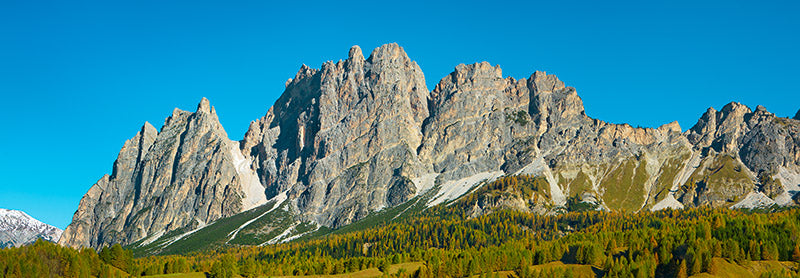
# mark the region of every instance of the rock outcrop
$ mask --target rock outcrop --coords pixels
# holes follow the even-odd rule
[[[195,113],[176,110],[158,133],[149,123],[122,148],[111,175],[102,177],[87,193],[60,243],[68,245],[98,247],[111,243],[146,244],[172,231],[188,231],[276,199],[268,211],[280,206],[291,215],[292,223],[308,222],[337,229],[387,207],[393,207],[417,198],[429,206],[449,202],[473,191],[476,186],[505,175],[528,175],[535,192],[468,198],[474,216],[504,207],[540,213],[557,213],[574,206],[629,211],[711,205],[749,207],[751,203],[766,204],[764,197],[782,205],[792,205],[800,189],[800,120],[779,118],[760,105],[754,110],[733,101],[718,111],[710,107],[692,128],[683,133],[676,121],[653,129],[605,122],[588,116],[578,92],[551,74],[537,71],[527,78],[503,77],[501,69],[486,62],[458,66],[429,92],[421,68],[395,43],[376,48],[366,59],[357,45],[350,49],[347,60],[324,63],[318,70],[303,65],[265,116],[252,122],[242,142],[231,142],[218,122],[215,111],[204,98]],[[268,243],[288,239],[295,224],[284,232],[268,229],[282,238],[258,238]]]
[[[235,142],[229,140],[208,100],[204,98],[194,113],[175,109],[159,132],[147,122],[136,135],[125,143],[114,165],[112,174],[103,176],[82,199],[70,225],[66,228],[59,242],[64,245],[100,247],[115,243],[126,245],[139,241],[153,240],[174,230],[195,228],[220,218],[236,214],[266,201],[263,195],[263,188],[253,173],[249,173],[249,165],[237,168],[244,160]]]

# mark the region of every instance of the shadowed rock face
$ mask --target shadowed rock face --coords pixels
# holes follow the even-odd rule
[[[103,176],[82,199],[72,222],[66,229],[60,241],[62,245],[99,247],[114,243],[129,244],[185,227],[195,227],[242,211],[245,194],[241,184],[242,176],[236,171],[231,150],[237,150],[237,144],[230,141],[219,123],[215,110],[204,98],[194,113],[175,109],[159,132],[147,122],[136,135],[125,143],[114,165],[112,174]]]
[[[605,209],[635,211],[645,209],[702,205],[731,206],[756,189],[785,205],[800,189],[800,120],[776,117],[760,105],[754,110],[733,101],[718,111],[710,107],[692,128],[683,133],[676,121],[655,129],[608,123],[588,117],[575,88],[569,87],[552,74],[537,71],[527,78],[503,77],[501,69],[486,62],[458,66],[429,92],[422,71],[397,43],[378,47],[366,59],[357,45],[350,49],[347,60],[324,63],[318,70],[303,65],[265,116],[252,122],[241,143],[228,140],[213,109],[204,98],[194,114],[176,109],[160,131],[147,124],[122,148],[111,175],[102,177],[86,194],[60,242],[67,245],[97,247],[116,242],[125,244],[153,240],[170,231],[193,228],[265,203],[267,199],[286,193],[289,211],[301,219],[334,228],[349,224],[385,207],[396,206],[433,189],[428,205],[455,199],[481,181],[502,175],[529,174],[545,179],[536,181],[545,191],[527,195],[532,200],[477,198],[472,211],[478,214],[502,207],[552,214],[569,202],[589,202]]]

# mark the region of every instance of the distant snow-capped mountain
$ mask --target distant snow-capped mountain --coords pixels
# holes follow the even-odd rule
[[[35,219],[21,211],[5,209],[0,208],[0,248],[11,247],[17,247],[29,244],[34,242],[40,238],[53,242],[57,242],[61,236],[62,230]]]

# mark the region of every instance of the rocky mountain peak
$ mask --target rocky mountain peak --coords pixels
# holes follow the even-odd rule
[[[502,79],[502,70],[499,65],[493,66],[488,62],[484,61],[485,62],[476,63],[468,65],[460,64],[456,67],[454,72],[457,76],[458,80],[482,78]]]
[[[763,105],[757,105],[756,110],[751,113],[745,115],[745,120],[749,128],[751,129],[755,127],[759,124],[763,122],[770,121],[775,118],[775,115],[767,110]]]
[[[545,72],[537,71],[530,78],[529,83],[532,93],[532,98],[530,106],[530,113],[534,121],[539,127],[539,133],[545,133],[550,127],[563,126],[573,126],[582,121],[587,120],[582,100],[573,87],[565,87],[564,83],[558,79],[555,75],[549,75]]]
[[[752,113],[751,109],[745,105],[738,102],[731,102],[727,104],[719,111],[718,116],[719,117],[718,122],[723,126],[729,126],[725,123],[736,124],[742,122],[746,114]],[[764,112],[766,109],[762,107]]]
[[[683,132],[678,122],[677,121],[673,121],[673,122],[666,124],[662,125],[656,129],[660,131],[663,133],[674,132],[679,133]]]
[[[357,45],[353,45],[350,49],[347,60],[345,62],[345,67],[347,72],[351,74],[361,75],[360,71],[363,71],[364,64],[366,60],[363,55],[361,48]]]
[[[356,45],[355,45],[351,47],[348,54],[348,60],[365,60],[361,49],[360,46]]]
[[[57,242],[61,236],[62,230],[50,225],[41,222],[35,219],[24,212],[16,210],[12,210],[0,208],[0,249],[7,247],[17,247],[30,244],[41,238],[48,241]]]
[[[324,63],[318,72],[304,66],[265,116],[250,127],[242,144],[244,153],[254,161],[262,181],[267,187],[268,197],[286,191],[290,197],[297,199],[296,208],[323,225],[336,226],[348,223],[372,210],[385,206],[387,202],[403,200],[413,191],[401,176],[415,166],[406,166],[405,170],[397,169],[402,165],[415,165],[413,156],[422,139],[422,123],[428,116],[428,92],[422,72],[417,64],[409,59],[403,48],[396,44],[387,44],[374,49],[368,59],[364,60],[359,46],[351,47],[346,61]],[[402,193],[388,201],[386,187],[398,183],[394,190]],[[344,218],[338,210],[353,210]],[[357,177],[364,177],[363,181],[353,181]],[[368,201],[354,203],[355,199]],[[349,204],[341,208],[336,204]],[[337,206],[337,210],[326,209]]]
[[[695,125],[687,131],[687,137],[693,145],[705,146],[709,146],[713,140],[713,135],[716,131],[717,127],[717,110],[710,106],[705,113],[700,117]]]
[[[555,75],[550,74],[550,75],[543,71],[536,71],[530,76],[530,81],[534,88],[536,88],[536,91],[558,91],[564,89],[565,87],[564,83],[558,79]]]
[[[752,115],[752,111],[746,106],[737,102],[732,102],[725,105],[721,110],[717,111],[713,108],[709,108],[698,121],[687,133],[687,137],[692,144],[701,149],[707,147],[711,147],[718,152],[727,152],[737,150],[737,141],[748,129],[748,120]]]
[[[196,113],[211,113],[212,108],[208,99],[204,97],[203,97],[197,107]]]
[[[375,64],[382,63],[406,63],[411,61],[403,48],[396,43],[388,43],[390,44],[385,44],[375,49],[371,52],[370,56],[367,60],[371,63]]]
[[[149,122],[145,122],[138,133],[132,138],[125,142],[114,164],[111,176],[112,178],[116,178],[118,176],[130,176],[137,164],[145,157],[147,152],[153,143],[159,132]]]
[[[800,110],[798,110],[793,119],[800,120]]]
[[[507,85],[505,81],[502,77],[502,71],[499,66],[492,66],[487,62],[482,62],[468,65],[459,64],[449,76],[442,79],[439,82],[431,93],[431,115],[437,114],[444,103],[449,101],[455,94],[462,93],[475,93],[494,90],[495,89],[500,90]],[[482,108],[491,109],[493,104]],[[473,107],[477,109],[482,107]],[[481,96],[472,96],[475,97],[483,97]]]
[[[157,135],[158,131],[157,130],[152,124],[147,121],[145,121],[140,131],[141,133],[151,135]]]
[[[126,142],[114,164],[112,176],[106,175],[97,182],[82,199],[73,219],[59,242],[65,245],[100,247],[113,243],[129,244],[142,240],[154,240],[167,232],[201,226],[220,218],[230,216],[257,205],[265,200],[262,187],[239,151],[237,143],[229,140],[208,100],[204,97],[198,105],[195,113],[175,109],[158,133],[148,122],[132,139]]]

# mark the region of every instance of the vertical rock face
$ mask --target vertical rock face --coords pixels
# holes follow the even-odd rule
[[[426,165],[430,165],[435,173],[441,173],[441,178],[448,180],[464,178],[482,172],[488,172],[500,170],[507,147],[516,139],[534,134],[535,126],[530,120],[527,110],[530,92],[525,79],[519,81],[512,78],[503,78],[499,66],[492,67],[488,62],[469,65],[460,65],[447,77],[441,80],[431,94],[431,116],[426,122],[424,128],[424,139],[419,151],[419,156]]]
[[[64,232],[59,243],[69,246],[83,246],[100,247],[114,243],[129,244],[142,240],[153,239],[174,230],[196,227],[223,217],[229,216],[259,204],[259,196],[248,196],[248,188],[246,171],[237,171],[235,163],[238,145],[228,139],[224,130],[219,123],[216,113],[207,100],[203,98],[195,113],[175,109],[159,132],[147,122],[136,135],[125,143],[114,165],[112,174],[103,176],[82,199],[71,223]],[[256,191],[263,195],[263,187]]]
[[[271,194],[287,191],[297,209],[309,218],[323,225],[334,226],[346,224],[388,204],[395,204],[405,201],[417,191],[408,176],[423,172],[416,156],[416,150],[422,139],[421,125],[428,116],[428,93],[422,72],[417,64],[409,59],[403,49],[394,43],[376,48],[366,60],[357,46],[351,49],[347,61],[324,63],[319,71],[304,66],[288,84],[285,92],[263,118],[251,124],[242,144],[244,153],[252,160]]]
[[[733,102],[726,105],[719,112],[710,107],[694,127],[690,129],[687,135],[691,143],[700,148],[710,147],[718,152],[728,152],[738,150],[738,142],[740,138],[748,129],[748,124],[745,119],[745,116],[749,116],[752,111],[747,107],[739,103]]]

